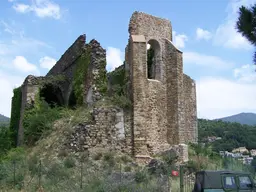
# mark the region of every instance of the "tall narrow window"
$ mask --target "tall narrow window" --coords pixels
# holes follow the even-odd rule
[[[157,75],[159,78],[159,73],[158,75],[160,68],[159,57],[160,47],[159,43],[155,40],[149,40],[147,44],[147,75],[148,79],[157,79]]]

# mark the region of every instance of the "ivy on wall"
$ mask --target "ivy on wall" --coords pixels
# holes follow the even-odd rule
[[[125,69],[124,64],[118,67],[113,71],[108,73],[109,79],[111,86],[111,91],[112,91],[118,95],[123,95],[125,94],[126,84],[125,73]]]
[[[30,146],[40,139],[42,135],[48,133],[46,132],[52,130],[52,129],[54,121],[62,117],[62,113],[61,112],[62,108],[60,107],[50,107],[50,105],[41,98],[40,97],[40,93],[38,93],[35,97],[35,99],[33,107],[25,109],[24,114],[23,122],[24,132],[24,140],[26,145]]]
[[[110,83],[110,87],[109,91],[111,96],[111,100],[113,104],[123,108],[128,108],[131,106],[131,102],[126,92],[127,91],[128,79],[125,72],[125,62],[120,66],[113,71],[108,73],[108,75]]]
[[[60,74],[56,75],[53,75],[45,77],[42,81],[39,82],[39,85],[43,86],[51,84],[55,86],[56,86],[60,85],[58,84],[63,82],[67,79],[66,78],[64,75]]]
[[[73,87],[76,100],[76,102],[78,105],[82,105],[83,103],[84,94],[85,80],[86,76],[88,72],[88,67],[90,63],[90,53],[91,51],[89,47],[88,46],[86,50],[76,61],[76,67],[75,74],[73,80]]]
[[[100,65],[101,67],[98,72],[99,72],[98,76],[95,80],[95,84],[98,89],[98,91],[102,94],[100,95],[105,95],[107,91],[107,75],[105,67],[106,67],[106,62],[104,59]]]
[[[13,94],[12,103],[11,112],[10,127],[11,137],[13,140],[13,146],[16,146],[17,144],[18,129],[19,125],[20,118],[20,114],[22,99],[22,92],[21,87],[20,87],[13,89]]]

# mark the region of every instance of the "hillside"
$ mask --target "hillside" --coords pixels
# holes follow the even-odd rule
[[[212,143],[213,148],[216,152],[224,150],[230,151],[235,148],[244,146],[248,149],[256,149],[256,144],[255,140],[256,134],[256,126],[247,125],[234,122],[229,122],[212,120],[198,119],[198,132],[199,140],[205,142],[209,142],[207,138],[215,136],[215,137],[219,137],[222,139],[218,140],[217,140]]]
[[[9,118],[5,116],[0,114],[0,124],[5,124],[9,123],[10,119]]]
[[[256,125],[256,114],[254,113],[241,113],[234,115],[230,116],[217,119],[214,120],[221,120],[227,122],[236,122],[241,124],[252,125]]]

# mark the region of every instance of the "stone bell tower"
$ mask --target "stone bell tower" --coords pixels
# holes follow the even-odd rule
[[[190,142],[197,142],[197,125],[196,102],[196,94],[195,81],[183,73],[183,59],[182,52],[173,45],[172,40],[172,27],[170,21],[140,12],[134,12],[130,20],[129,27],[129,41],[126,49],[125,66],[130,82],[130,96],[133,103],[133,107],[132,111],[133,115],[133,145],[135,155],[151,155],[169,148],[173,145]]]

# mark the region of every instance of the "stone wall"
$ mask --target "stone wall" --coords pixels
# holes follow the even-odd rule
[[[86,38],[85,34],[81,35],[75,40],[75,41],[65,52],[57,62],[47,74],[46,76],[53,75],[61,74],[62,72],[66,71],[66,69],[72,65],[77,58],[81,55],[83,51],[83,47],[85,46]],[[69,77],[72,78],[72,76]]]
[[[35,98],[37,94],[39,91],[39,82],[43,80],[45,78],[41,77],[35,77],[31,75],[29,75],[24,81],[24,82],[21,87],[22,97],[22,99],[20,111],[20,115],[18,131],[17,144],[19,146],[23,144],[24,133],[23,124],[23,120],[25,109],[32,106],[34,103]]]
[[[90,151],[96,149],[102,149],[106,151],[110,150],[114,150],[121,151],[130,155],[132,154],[131,145],[131,129],[130,124],[131,126],[130,119],[125,118],[130,116],[128,112],[124,112],[123,109],[117,108],[107,108],[101,107],[103,108],[94,108],[91,114],[92,116],[92,122],[82,123],[74,127],[74,131],[68,140],[69,141],[66,145],[73,151],[83,151],[87,150]]]
[[[160,148],[165,149],[168,145],[166,139],[166,106],[166,88],[161,81],[153,80],[148,80],[146,70],[146,42],[144,36],[138,36],[132,35],[130,46],[132,46],[130,54],[131,60],[130,66],[131,76],[133,109],[133,120],[134,142],[134,149],[135,154],[144,155],[154,154],[155,152],[160,150]]]
[[[145,35],[145,36],[148,41],[151,37],[155,37],[158,39],[166,38],[172,41],[172,28],[171,23],[169,20],[157,17],[141,12],[135,11],[130,18],[129,27],[128,32],[129,30],[130,35]]]
[[[125,76],[129,79],[127,92],[132,102],[132,108],[126,111],[115,107],[109,108],[100,107],[93,110],[91,122],[79,124],[75,128],[74,134],[70,136],[71,142],[67,145],[74,150],[97,148],[110,148],[120,150],[135,156],[139,156],[146,160],[156,153],[170,149],[172,145],[177,145],[188,142],[197,142],[196,92],[195,83],[189,76],[183,74],[183,57],[182,52],[175,47],[172,42],[172,27],[170,21],[139,12],[135,12],[132,16],[129,25],[129,41],[125,51],[125,68],[126,72]],[[22,143],[23,134],[22,120],[26,106],[33,106],[33,102],[41,86],[41,82],[46,82],[47,78],[54,77],[58,75],[64,76],[65,80],[59,83],[60,93],[64,99],[66,105],[68,105],[69,99],[75,88],[78,88],[82,96],[82,104],[87,104],[92,105],[103,97],[107,88],[106,69],[106,50],[102,48],[98,42],[93,39],[87,45],[85,35],[81,35],[77,39],[68,49],[45,77],[38,77],[28,76],[22,86],[22,98],[21,115],[19,127],[19,143]],[[155,75],[153,79],[148,79],[147,58],[147,43],[150,43],[154,50]],[[179,151],[186,160],[186,150],[185,147]],[[75,81],[78,75],[81,81]],[[82,65],[83,70],[79,71]]]
[[[165,40],[166,57],[163,58],[166,64],[166,72],[167,80],[166,84],[167,88],[167,104],[166,102],[167,108],[167,119],[168,117],[167,136],[168,141],[171,145],[175,145],[183,142],[184,125],[183,96],[183,67],[182,52],[175,47],[170,40]]]
[[[103,93],[100,89],[105,86],[107,87],[107,83],[106,72],[107,74],[106,67],[106,50],[101,47],[99,42],[93,39],[94,40],[90,41],[88,45],[86,45],[86,49],[90,50],[89,51],[90,62],[88,66],[87,73],[85,78],[84,97],[84,103],[92,104],[93,103],[101,99],[103,95]]]
[[[197,142],[198,140],[197,118],[196,91],[196,85],[194,80],[193,80],[188,76],[184,74],[183,77],[183,89],[184,101],[185,119],[185,128],[184,137],[188,139],[186,140],[192,142]]]
[[[104,85],[104,84],[107,79],[103,77],[106,76],[106,50],[101,47],[99,43],[95,40],[91,40],[89,44],[85,44],[85,35],[80,35],[76,40],[61,57],[45,77],[36,77],[29,75],[24,81],[21,88],[22,92],[22,100],[20,114],[20,119],[18,131],[18,145],[21,145],[23,140],[23,135],[24,133],[22,123],[23,119],[24,111],[27,107],[33,106],[35,100],[35,96],[39,91],[42,87],[42,85],[47,85],[47,83],[51,83],[52,80],[60,75],[63,76],[64,80],[58,82],[57,87],[59,91],[58,93],[46,93],[49,94],[59,94],[55,95],[62,100],[64,105],[68,105],[70,96],[73,91],[73,83],[75,72],[77,69],[77,60],[81,58],[82,54],[89,54],[89,63],[81,63],[87,66],[86,74],[81,75],[84,80],[83,89],[83,95],[82,95],[84,103],[96,102],[97,100],[101,99],[102,95],[100,87]]]
[[[126,72],[129,74],[130,87],[131,85],[130,93],[133,104],[132,119],[133,117],[134,147],[135,156],[147,157],[160,151],[164,151],[172,146],[196,140],[197,135],[196,112],[196,101],[195,86],[184,77],[183,72],[183,59],[182,52],[175,47],[172,42],[172,29],[170,21],[139,12],[135,12],[130,19],[129,28],[129,42],[126,48],[125,65]],[[154,79],[148,79],[147,72],[147,42],[151,45],[154,50],[154,58],[156,75]]]
[[[140,12],[136,12],[132,15],[129,26],[130,38],[127,50],[126,63],[129,67],[125,67],[129,69],[131,86],[131,95],[133,103],[133,118],[134,140],[134,151],[135,155],[144,156],[151,155],[157,152],[157,151],[167,149],[169,146],[166,139],[167,135],[167,125],[166,86],[165,63],[160,58],[158,61],[156,79],[147,79],[147,42],[150,40],[154,41],[154,45],[158,52],[158,58],[163,57],[162,53],[164,52],[164,38],[171,38],[171,24],[167,22],[167,20],[160,19]]]
[[[73,90],[72,85],[72,81],[74,76],[74,72],[76,67],[75,61],[79,58],[84,51],[84,49],[86,41],[86,35],[84,34],[78,37],[75,41],[65,52],[47,74],[46,76],[53,76],[61,74],[65,76],[67,81],[63,82],[60,86],[62,93],[64,97],[65,103],[67,106],[69,99],[70,95]]]

